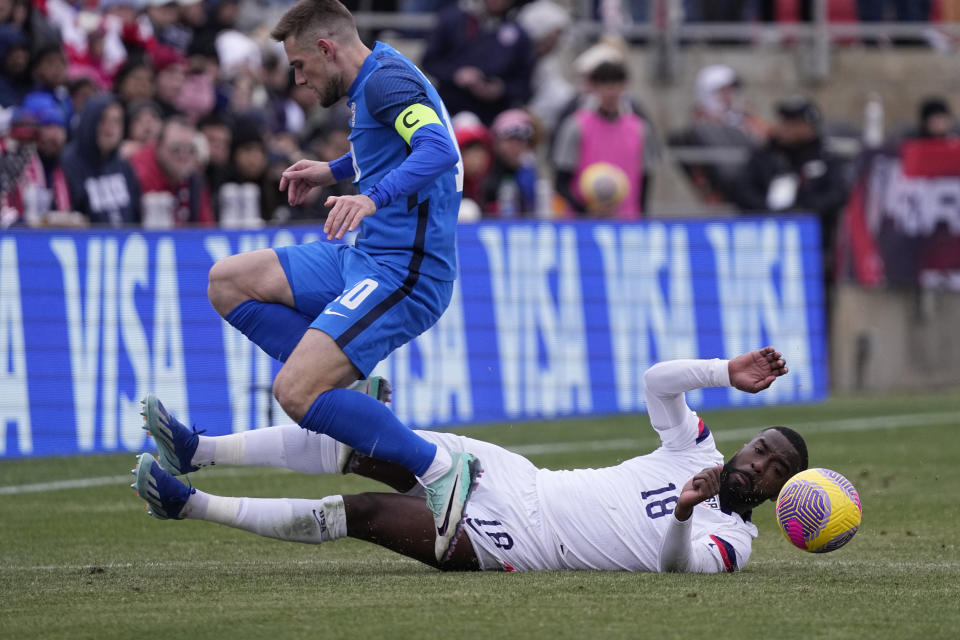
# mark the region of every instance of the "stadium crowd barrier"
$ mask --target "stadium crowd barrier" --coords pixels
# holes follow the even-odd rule
[[[436,326],[383,361],[374,372],[392,379],[394,412],[412,428],[644,411],[643,372],[661,359],[728,357],[771,343],[786,355],[792,373],[754,397],[724,388],[689,393],[691,404],[702,408],[818,401],[826,397],[828,389],[819,231],[816,220],[805,215],[692,221],[479,223],[458,229],[460,275],[449,308]],[[139,399],[152,391],[186,424],[195,424],[214,436],[289,421],[269,394],[278,365],[216,314],[206,299],[207,273],[216,260],[237,252],[318,240],[319,226],[249,231],[191,230],[174,232],[118,231],[6,230],[0,238],[0,458],[140,450],[152,446],[141,427]]]

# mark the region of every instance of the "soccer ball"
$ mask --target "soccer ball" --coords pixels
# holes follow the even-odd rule
[[[591,213],[610,213],[616,209],[627,195],[629,188],[629,180],[625,172],[619,167],[606,162],[597,162],[588,166],[580,175],[578,185],[588,208]]]
[[[816,468],[798,473],[788,480],[779,493],[776,505],[777,522],[784,536],[794,545],[803,550],[818,553],[825,553],[838,549],[850,541],[860,526],[862,514],[860,498],[854,486],[841,474],[828,469]]]

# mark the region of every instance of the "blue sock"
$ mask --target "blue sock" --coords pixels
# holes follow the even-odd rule
[[[284,363],[309,327],[313,319],[286,305],[275,303],[266,303],[248,299],[233,309],[225,318],[231,324],[269,355],[280,362]]]
[[[422,438],[400,422],[388,408],[370,396],[355,391],[339,388],[326,391],[318,396],[300,423],[302,427],[314,432],[323,433],[352,447],[357,451],[376,459],[399,464],[419,476],[425,473],[436,455],[436,445]]]

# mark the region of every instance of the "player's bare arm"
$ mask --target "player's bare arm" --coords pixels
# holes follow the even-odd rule
[[[739,390],[750,393],[757,393],[767,388],[779,377],[788,373],[785,360],[780,352],[776,351],[773,347],[768,346],[762,349],[746,353],[729,361],[728,368],[731,385]]]
[[[315,188],[333,185],[336,180],[327,162],[315,161],[303,159],[296,162],[282,173],[279,187],[280,191],[287,191],[289,204],[293,206],[297,206],[305,202],[310,192]]]
[[[704,469],[692,477],[682,488],[674,513],[677,520],[686,521],[691,515],[694,507],[709,498],[716,495],[720,489],[720,481],[723,465],[717,465]]]

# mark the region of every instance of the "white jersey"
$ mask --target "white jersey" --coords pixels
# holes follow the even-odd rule
[[[470,539],[482,569],[517,571],[571,569],[709,572],[735,571],[747,562],[758,529],[737,514],[722,512],[715,497],[696,506],[690,519],[680,523],[673,514],[682,486],[700,470],[724,462],[710,431],[686,404],[683,392],[698,388],[730,385],[726,360],[684,360],[657,364],[645,373],[649,417],[663,444],[655,451],[608,468],[561,471],[538,469],[528,459],[492,444],[451,434],[420,431],[419,435],[451,451],[469,451],[478,456],[485,471],[467,507],[464,530]]]
[[[566,471],[540,470],[537,480],[542,509],[560,545],[562,568],[641,571],[657,571],[661,569],[661,549],[675,519],[673,513],[682,486],[694,475],[706,467],[721,464],[723,460],[705,426],[706,437],[686,451],[674,451],[663,447],[650,454],[628,460],[615,467]],[[700,547],[714,563],[698,563],[697,570],[702,572],[733,571],[745,564],[750,554],[752,540],[757,534],[756,527],[736,514],[721,512],[716,499],[712,498],[695,507],[691,519],[693,554]]]
[[[722,464],[723,457],[717,449],[712,434],[700,418],[685,403],[683,391],[712,386],[729,386],[726,360],[661,362],[645,374],[648,407],[652,425],[660,435],[662,446],[650,454],[633,458],[613,467],[564,471],[539,470],[537,484],[543,514],[559,543],[562,568],[644,571],[664,570],[663,550],[668,536],[691,535],[690,547],[682,570],[703,572],[732,571],[744,565],[749,558],[752,541],[757,535],[756,527],[736,514],[722,512],[716,499],[712,498],[696,506],[687,524],[678,523],[673,513],[681,488],[696,473],[707,467]]]

